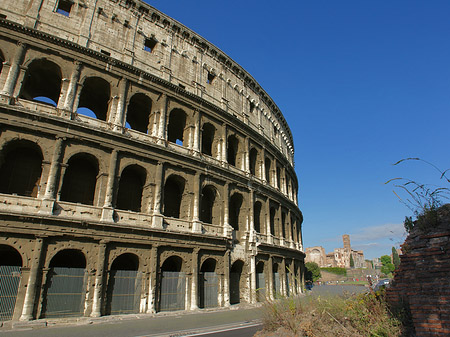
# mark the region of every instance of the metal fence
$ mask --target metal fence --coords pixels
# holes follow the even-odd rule
[[[86,272],[84,268],[53,267],[51,268],[47,277],[46,292],[43,304],[43,317],[62,317],[79,316],[83,314],[84,303],[86,284]]]
[[[256,273],[256,290],[257,300],[258,302],[266,300],[265,299],[265,277],[264,273]]]
[[[160,311],[166,311],[185,310],[186,279],[185,273],[177,272],[163,271],[161,281],[161,290]]]
[[[214,272],[199,272],[199,292],[200,298],[199,304],[200,308],[212,308],[218,306],[218,302],[219,282],[217,274]]]
[[[117,314],[138,313],[139,309],[141,289],[141,276],[139,272],[134,270],[111,270],[108,287],[107,306],[107,314]]]
[[[0,321],[11,320],[13,315],[19,285],[21,276],[21,266],[0,266]]]

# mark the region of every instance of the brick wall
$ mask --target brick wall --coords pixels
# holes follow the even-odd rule
[[[388,300],[393,304],[398,304],[403,301],[409,307],[417,336],[450,336],[450,203],[438,209],[438,224],[421,229],[416,226],[411,232],[402,246],[401,264],[394,278],[393,284],[387,292]]]

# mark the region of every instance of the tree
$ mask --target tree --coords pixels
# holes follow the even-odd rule
[[[388,255],[382,255],[380,259],[383,266],[389,263],[392,263],[391,257]]]
[[[305,279],[313,282],[317,281],[321,276],[321,274],[320,269],[317,263],[313,262],[308,262],[305,264],[306,270],[305,275]]]
[[[390,256],[388,255],[382,255],[380,259],[382,264],[381,271],[382,274],[388,275],[392,273],[395,269],[395,267],[393,263],[390,261],[392,261]]]
[[[396,248],[394,247],[392,247],[392,261],[395,267],[395,269],[399,269],[398,268],[400,264],[400,259]]]
[[[354,268],[355,264],[354,261],[353,256],[354,255],[350,254],[350,268]]]

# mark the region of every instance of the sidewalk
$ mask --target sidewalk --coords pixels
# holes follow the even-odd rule
[[[31,336],[36,337],[44,336],[48,337],[55,336],[64,336],[71,337],[88,335],[109,337],[116,336],[141,336],[160,335],[170,332],[177,332],[182,330],[203,329],[208,327],[238,324],[245,322],[257,322],[261,320],[263,313],[262,305],[239,305],[226,308],[205,309],[193,311],[165,312],[153,314],[137,314],[106,316],[96,318],[84,317],[57,319],[44,319],[22,322],[5,322],[0,329],[0,334],[13,337]]]

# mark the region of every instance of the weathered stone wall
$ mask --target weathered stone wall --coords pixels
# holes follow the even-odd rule
[[[438,226],[426,226],[423,230],[416,226],[410,233],[402,246],[401,264],[395,275],[392,286],[387,291],[388,299],[395,305],[399,305],[403,302],[410,309],[417,336],[450,336],[450,284],[449,280],[450,270],[450,203],[438,209]]]

